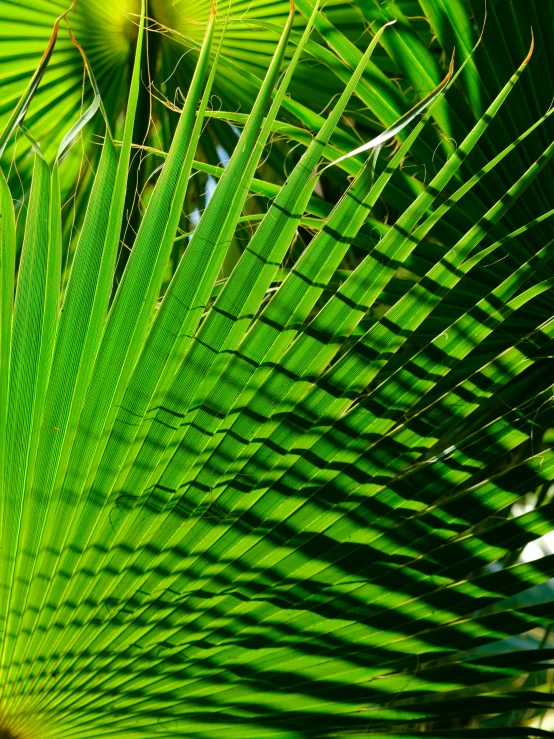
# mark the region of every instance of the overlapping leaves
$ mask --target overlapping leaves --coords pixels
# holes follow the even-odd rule
[[[7,736],[246,737],[415,736],[547,736],[539,724],[549,706],[552,555],[528,563],[520,552],[552,529],[552,268],[551,203],[531,198],[549,182],[554,145],[549,135],[552,111],[518,117],[512,132],[497,133],[530,72],[527,50],[502,84],[481,86],[478,54],[464,41],[460,64],[431,95],[426,115],[411,122],[368,82],[379,43],[401,64],[411,49],[395,26],[383,27],[363,52],[319,10],[301,2],[308,24],[299,31],[291,10],[249,115],[219,112],[244,127],[225,169],[195,159],[219,72],[229,61],[216,14],[210,14],[183,110],[157,179],[122,277],[117,265],[144,51],[139,37],[121,146],[107,130],[67,286],[61,281],[63,249],[59,169],[38,142],[25,218],[25,234],[19,262],[14,204],[6,178],[0,179],[1,350],[0,401],[2,488],[2,729]],[[316,169],[358,146],[338,126],[354,94],[366,105],[381,101],[375,111],[388,131],[372,143],[398,142],[391,155],[350,156],[327,170],[341,184],[344,171],[353,177],[336,203],[323,200]],[[304,54],[314,51],[312,27],[332,48],[342,92],[325,113],[288,97]],[[292,112],[303,125],[284,124],[303,147],[283,187],[256,177],[270,136]],[[194,167],[208,172],[219,181],[190,238],[179,238],[179,225]],[[456,129],[456,141],[443,144],[427,184],[401,172],[408,155],[432,150],[436,125]],[[256,225],[230,276],[217,282],[244,215]],[[411,70],[415,88],[427,93],[441,81],[423,66]],[[268,197],[267,211],[254,220],[244,210],[251,191]],[[446,39],[449,31],[438,3],[421,3]],[[178,242],[184,251],[167,287],[165,270]],[[398,213],[385,224],[379,219],[382,202],[394,202]],[[455,94],[468,96],[470,116],[459,117]]]

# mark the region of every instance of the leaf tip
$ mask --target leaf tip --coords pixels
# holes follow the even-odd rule
[[[478,40],[477,41],[477,45],[479,45],[483,37],[487,21],[488,14],[487,5],[487,0],[485,0],[484,7],[484,13],[483,22]]]
[[[446,77],[444,81],[445,84],[450,81],[453,75],[454,71],[454,66],[456,51],[456,47],[454,47],[453,50],[448,72]]]
[[[534,50],[535,43],[533,27],[531,27],[531,43],[529,51],[523,63],[525,65],[529,62],[533,54]]]

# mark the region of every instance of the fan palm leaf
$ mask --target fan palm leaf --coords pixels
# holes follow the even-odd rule
[[[38,67],[31,67],[32,48],[1,67],[9,79],[0,196],[0,459],[2,534],[0,582],[0,735],[9,739],[44,737],[306,737],[548,737],[552,649],[552,553],[530,560],[529,549],[551,533],[554,503],[552,257],[552,109],[542,105],[544,88],[529,83],[536,58],[545,61],[540,33],[509,37],[520,17],[491,23],[518,62],[498,68],[465,3],[421,0],[421,8],[444,49],[456,41],[459,62],[441,61],[412,28],[413,2],[355,8],[376,25],[364,46],[352,31],[352,13],[299,0],[298,9],[271,4],[259,22],[268,34],[243,57],[235,49],[253,36],[251,25],[197,3],[186,18],[175,7],[153,2],[150,15],[165,28],[156,72],[163,71],[185,38],[194,52],[180,71],[191,70],[176,122],[159,114],[163,134],[144,143],[136,139],[148,47],[146,2],[134,7],[133,35],[112,25],[103,42],[97,29],[119,9],[84,4],[70,20],[74,43],[52,33],[53,0],[33,6],[1,0],[12,43],[28,18],[52,40]],[[83,217],[67,277],[62,266],[69,238],[62,193],[75,176],[76,139],[96,125],[101,146],[88,186],[75,195]],[[118,262],[135,149],[155,160],[129,259]],[[327,101],[301,96],[307,57],[328,65]],[[225,138],[229,162],[204,161],[210,145],[205,128],[223,120],[243,129]],[[270,169],[262,160],[277,131],[298,144],[285,177],[278,147]],[[8,161],[19,161],[11,144],[21,131],[30,149],[23,157],[23,206]],[[83,58],[93,94],[84,113],[78,102]],[[194,171],[214,178],[212,195],[199,204]],[[418,96],[410,105],[391,79],[398,70]],[[248,79],[239,113],[230,104],[239,73]],[[190,233],[181,230],[187,202],[202,211]],[[131,78],[113,78],[117,50]],[[428,166],[427,178],[409,175],[407,161]],[[525,20],[546,18],[537,3],[528,3]],[[209,105],[215,90],[229,106],[216,112]],[[243,223],[251,229],[233,252]]]

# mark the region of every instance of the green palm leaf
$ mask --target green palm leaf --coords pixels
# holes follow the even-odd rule
[[[536,64],[550,72],[544,36],[551,9],[532,0],[501,15],[494,4],[481,39],[482,11],[461,0],[340,5],[255,3],[215,9],[203,3],[80,4],[68,19],[74,43],[54,23],[66,9],[52,0],[32,4],[0,0],[5,155],[0,183],[0,460],[2,531],[0,581],[0,737],[177,737],[322,739],[326,737],[550,737],[553,555],[549,547],[554,506],[552,256],[552,112]],[[174,112],[153,102],[154,126],[146,137],[144,74],[150,75],[161,98],[180,85]],[[92,166],[79,187],[77,168],[84,151]],[[139,206],[131,212],[136,179],[145,176]],[[198,177],[210,176],[210,196],[202,199]],[[66,192],[75,190],[75,213],[63,207]],[[361,17],[373,24],[371,36],[358,33]],[[395,84],[399,75],[415,94],[415,100]],[[84,60],[90,91],[81,99]],[[445,77],[454,44],[458,60]],[[121,258],[122,238],[132,251]]]

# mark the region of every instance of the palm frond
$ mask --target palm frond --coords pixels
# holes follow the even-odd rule
[[[182,14],[179,4],[132,7],[129,26],[112,24],[104,42],[98,29],[122,9],[83,2],[69,24],[89,68],[94,105],[88,114],[77,101],[79,67],[63,37],[32,67],[42,36],[51,37],[54,0],[34,4],[0,0],[6,44],[0,70],[7,80],[5,158],[0,184],[0,454],[2,532],[0,582],[0,736],[12,739],[85,736],[316,739],[335,737],[550,737],[553,554],[535,556],[552,532],[554,485],[552,357],[554,353],[551,174],[553,113],[532,70],[546,61],[543,31],[514,33],[524,13],[503,19],[493,6],[488,28],[463,0],[325,7],[298,0],[298,12],[282,3],[214,9],[199,1]],[[175,75],[179,84],[192,68],[182,106],[159,114],[159,138],[136,139],[144,114],[143,72],[164,73],[184,43],[194,51]],[[62,195],[75,176],[76,147],[64,158],[58,142],[72,143],[81,130],[102,132],[90,182],[75,194],[83,217],[73,243]],[[119,254],[137,153],[158,158],[148,171],[148,194],[128,259]],[[23,204],[15,191],[13,138],[24,122],[31,154],[22,154]],[[306,88],[306,58],[325,64],[329,87]],[[264,160],[276,132],[298,145],[283,175],[283,147]],[[162,30],[156,68],[146,33],[155,21]],[[528,0],[524,20],[551,18],[550,9]],[[214,178],[210,197],[201,202],[194,172]],[[225,166],[206,155],[224,141],[229,158]],[[418,97],[409,101],[392,77],[402,74]],[[184,214],[192,204],[201,212],[193,229],[185,230]],[[37,33],[10,63],[24,27]],[[373,23],[371,38],[355,32],[360,14]],[[427,178],[410,175],[406,161],[427,166]],[[238,99],[247,109],[235,111],[232,90],[244,78]],[[459,60],[444,78],[455,40]],[[224,96],[220,112],[209,108],[213,93]],[[254,14],[266,35],[254,41]],[[62,262],[75,245],[66,279]],[[499,48],[514,58],[498,66]]]

